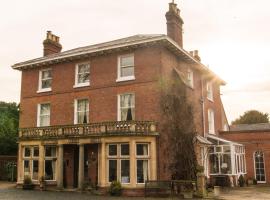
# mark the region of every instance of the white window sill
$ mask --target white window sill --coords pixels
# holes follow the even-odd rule
[[[120,77],[115,81],[117,82],[128,81],[135,80],[135,76],[128,76],[126,77]]]
[[[73,88],[77,88],[90,86],[90,83],[84,83],[82,84],[77,84],[73,86]]]
[[[36,92],[38,93],[51,92],[53,90],[51,88],[47,88],[45,89],[41,89]]]

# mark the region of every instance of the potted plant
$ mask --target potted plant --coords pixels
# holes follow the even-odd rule
[[[184,184],[183,191],[182,193],[185,199],[191,199],[193,198],[194,186],[192,183],[188,182]]]
[[[35,187],[34,186],[32,182],[32,180],[30,176],[24,176],[23,187],[24,190],[31,190]]]
[[[44,176],[41,176],[39,182],[40,180],[40,190],[44,191],[45,189],[46,191],[46,184]]]
[[[120,182],[118,181],[113,181],[110,186],[109,191],[109,193],[113,196],[120,196],[122,192],[122,187]]]
[[[257,185],[257,181],[254,177],[253,182],[254,183],[252,184]]]
[[[238,183],[240,187],[244,187],[245,181],[243,174],[242,176],[241,174],[238,180]]]

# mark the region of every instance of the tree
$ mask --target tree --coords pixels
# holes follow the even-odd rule
[[[162,95],[161,100],[162,118],[163,116],[161,132],[166,133],[162,135],[162,141],[163,145],[167,144],[165,148],[164,155],[168,161],[168,166],[172,179],[179,180],[195,180],[196,176],[196,170],[197,162],[195,150],[195,142],[196,130],[194,122],[193,109],[192,104],[188,101],[186,93],[186,86],[179,76],[173,72],[172,78],[167,82],[162,84]]]
[[[233,121],[232,122],[233,125],[242,124],[248,124],[265,123],[269,123],[269,117],[268,113],[263,113],[259,111],[255,110],[251,110],[247,111],[242,115],[240,117]]]
[[[19,115],[19,107],[16,103],[12,103],[0,102],[0,155],[16,155],[17,153],[17,137],[18,133]]]

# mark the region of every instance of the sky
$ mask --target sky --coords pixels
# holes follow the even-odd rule
[[[20,72],[10,68],[12,64],[42,56],[43,50],[42,42],[45,38],[47,29],[51,31],[59,37],[64,50],[112,40],[137,34],[166,34],[166,23],[165,14],[168,9],[169,0],[63,0],[59,1],[51,0],[10,0],[0,2],[0,101],[20,102]],[[227,85],[222,87],[222,99],[229,122],[233,120],[248,110],[255,109],[264,112],[270,113],[270,58],[269,54],[270,42],[270,14],[269,10],[270,0],[175,0],[181,11],[181,15],[184,21],[184,49],[188,51],[198,49],[203,63],[226,81]]]

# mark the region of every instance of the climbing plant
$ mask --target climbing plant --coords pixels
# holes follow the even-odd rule
[[[193,114],[193,108],[192,103],[188,101],[187,95],[186,86],[183,80],[178,75],[175,71],[170,80],[162,81],[161,85],[162,87],[161,103],[162,117],[162,123],[161,128],[163,133],[165,133],[163,136],[163,140],[170,144],[166,146],[164,153],[165,158],[168,158],[168,164],[167,166],[170,173],[172,179],[183,180],[194,180],[196,177],[196,167],[197,165],[195,149],[195,143],[196,131]]]

